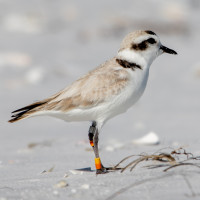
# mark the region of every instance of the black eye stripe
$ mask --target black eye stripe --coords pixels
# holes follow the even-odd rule
[[[138,44],[134,44],[132,45],[132,49],[139,50],[144,50],[148,47],[146,43],[146,41],[144,41]]]
[[[153,38],[148,38],[150,39],[145,40],[142,42],[137,44],[133,43],[131,47],[132,49],[137,50],[144,50],[148,48],[148,43],[151,44],[155,44],[156,42],[157,41]]]
[[[148,43],[152,44],[156,43],[155,39],[151,38],[150,38],[146,40]]]

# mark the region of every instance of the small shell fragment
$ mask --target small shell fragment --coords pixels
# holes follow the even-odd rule
[[[149,132],[148,134],[138,139],[132,140],[133,145],[134,144],[143,145],[156,145],[160,143],[160,141],[156,133],[152,132]]]
[[[67,182],[64,180],[62,180],[58,182],[55,186],[57,188],[63,188],[68,186]]]
[[[79,174],[80,175],[84,174],[83,173],[83,171],[73,170],[69,170],[69,172],[75,175]]]

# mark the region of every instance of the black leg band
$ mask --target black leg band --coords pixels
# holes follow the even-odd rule
[[[96,123],[94,120],[91,126],[90,126],[88,135],[90,142],[91,146],[93,147],[94,146],[93,141],[94,136],[96,129]]]

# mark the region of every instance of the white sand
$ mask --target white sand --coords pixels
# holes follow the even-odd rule
[[[170,146],[175,147],[184,146],[196,156],[200,154],[200,58],[199,50],[200,46],[200,4],[198,0],[188,1],[184,0],[170,1],[158,1],[153,0],[137,1],[128,0],[122,1],[71,1],[20,0],[16,1],[0,0],[0,97],[1,101],[0,112],[0,200],[21,199],[26,200],[80,199],[84,200],[93,199],[107,199],[122,188],[132,186],[131,188],[118,194],[114,199],[119,200],[145,199],[182,200],[191,198],[192,192],[182,174],[184,174],[189,181],[193,190],[193,199],[200,199],[200,182],[199,169],[190,166],[186,166],[172,169],[168,172],[162,172],[163,168],[150,169],[144,168],[140,164],[132,173],[128,170],[123,173],[115,172],[96,176],[94,171],[79,173],[71,173],[70,170],[90,167],[94,170],[94,156],[87,140],[89,122],[77,123],[69,123],[46,117],[28,119],[14,124],[7,123],[10,117],[10,112],[35,101],[45,98],[61,89],[91,69],[115,55],[122,39],[128,32],[138,29],[151,29],[159,35],[163,44],[177,51],[179,56],[167,55],[162,55],[152,64],[148,86],[141,100],[131,109],[126,113],[111,120],[106,124],[100,135],[100,152],[102,160],[105,166],[113,166],[126,156],[143,152],[152,153],[162,148]],[[142,146],[133,145],[131,141],[141,137],[151,131],[155,132],[160,140],[160,144],[153,146]],[[171,176],[148,181],[135,186],[133,184],[144,180],[167,175]],[[28,82],[27,77],[34,77]],[[41,173],[48,170],[52,172]],[[10,55],[15,55],[14,59]],[[28,145],[33,147],[28,149]]]

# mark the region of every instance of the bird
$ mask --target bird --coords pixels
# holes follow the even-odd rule
[[[103,165],[99,155],[98,143],[99,139],[99,134],[104,124],[110,119],[125,112],[139,100],[143,93],[146,87],[149,75],[149,68],[153,61],[160,55],[164,53],[173,54],[177,54],[177,52],[161,44],[160,40],[157,34],[150,30],[138,30],[128,34],[122,41],[116,56],[105,62],[77,80],[67,87],[46,99],[36,102],[12,112],[11,119],[8,121],[11,123],[31,117],[40,116],[50,116],[58,118],[68,122],[75,121],[90,121],[91,125],[89,128],[88,135],[90,144],[93,148],[95,159],[96,174],[104,174],[108,172],[112,169]]]

